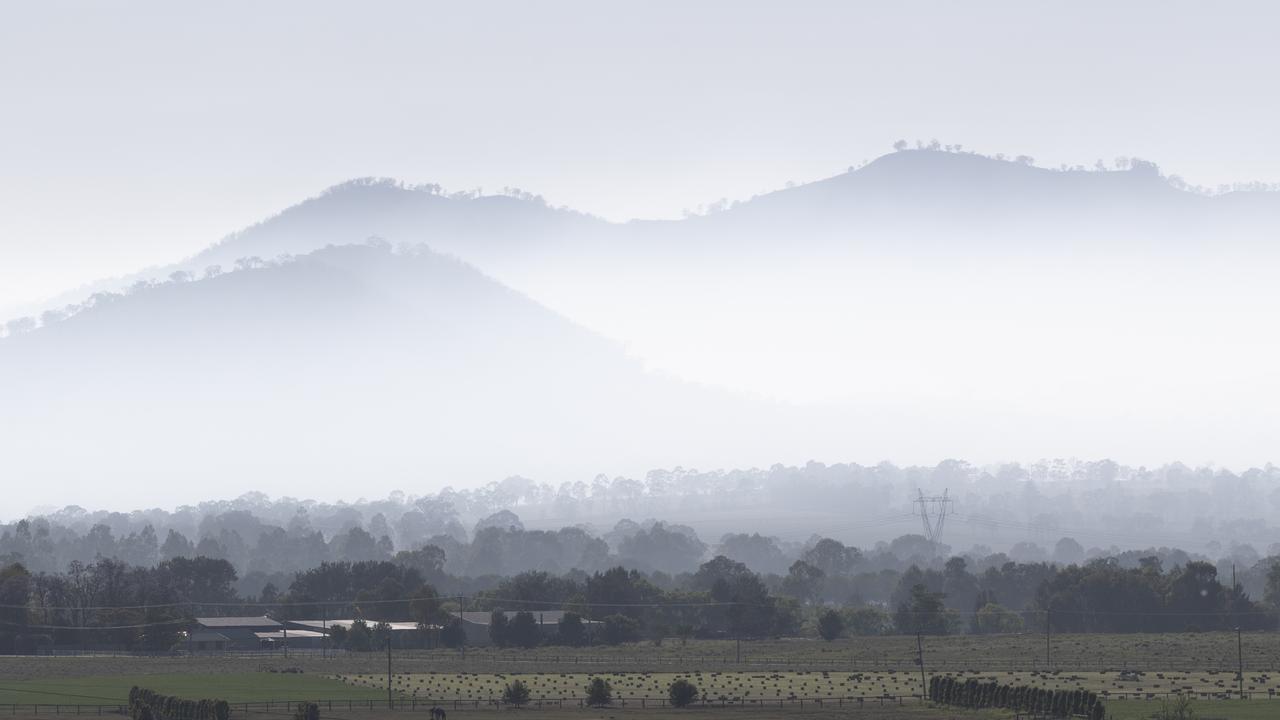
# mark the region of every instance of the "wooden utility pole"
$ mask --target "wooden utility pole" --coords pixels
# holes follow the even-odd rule
[[[922,633],[917,631],[918,658],[917,662],[920,667],[921,680],[922,686],[922,701],[928,700],[926,675],[923,654]]]
[[[463,660],[465,660],[466,640],[466,631],[465,622],[463,618],[464,614],[465,600],[465,596],[461,595],[459,597],[459,629],[464,633],[459,646]]]
[[[392,632],[388,625],[388,630],[386,639],[387,659],[387,700],[389,709],[393,709],[392,688]]]
[[[1045,631],[1046,653],[1046,669],[1051,669],[1051,647],[1050,643],[1051,639],[1051,607],[1046,608],[1046,624]]]
[[[1238,625],[1236,628],[1237,636],[1238,658],[1238,683],[1240,699],[1244,700],[1243,680],[1244,682],[1243,671],[1242,640],[1241,629]]]

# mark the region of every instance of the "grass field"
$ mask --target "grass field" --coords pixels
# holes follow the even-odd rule
[[[772,673],[711,671],[682,673],[521,673],[493,674],[449,672],[393,675],[393,689],[407,696],[436,701],[491,701],[500,699],[506,685],[517,678],[529,688],[533,699],[582,699],[585,687],[593,677],[602,677],[612,686],[615,697],[622,699],[664,699],[672,682],[681,677],[694,683],[708,699],[739,703],[767,700],[901,696],[918,696],[922,690],[920,674],[908,672],[792,672]],[[1141,697],[1149,701],[1173,693],[1204,697],[1204,702],[1227,698],[1237,689],[1234,674],[1206,672],[1156,672],[1134,673],[1106,672],[961,672],[945,673],[959,678],[1060,690],[1087,689],[1109,697]],[[1245,690],[1258,702],[1276,702],[1270,706],[1280,718],[1280,700],[1274,699],[1280,691],[1280,677],[1265,673],[1245,676]],[[342,681],[359,688],[386,690],[386,675],[362,674],[341,676]]]
[[[911,694],[919,690],[918,673],[770,673],[706,672],[702,673],[605,673],[618,699],[663,698],[672,679],[687,676],[714,700],[725,697],[734,716],[752,720],[783,716],[797,720],[821,717],[856,717],[910,720],[959,719],[985,720],[1011,717],[1011,713],[928,707],[916,702],[825,705],[787,703],[781,708],[768,702],[792,697],[819,698]],[[0,704],[89,705],[124,703],[129,687],[136,684],[183,697],[222,697],[234,703],[309,699],[373,701],[372,708],[335,707],[322,713],[326,720],[382,720],[422,714],[385,708],[385,678],[348,676],[345,681],[318,675],[245,672],[207,675],[189,673],[48,678],[22,681],[0,679]],[[512,674],[428,673],[395,676],[398,697],[417,697],[419,711],[435,701],[480,701],[477,707],[450,708],[454,715],[476,720],[525,714],[544,720],[601,718],[655,720],[675,717],[695,719],[727,712],[720,708],[700,708],[678,711],[662,708],[613,707],[601,712],[570,707],[519,711],[493,708],[484,701],[499,698],[505,684],[518,677],[531,687],[533,698],[580,698],[591,675],[550,673]],[[1147,673],[1122,681],[1117,673],[1054,673],[955,673],[959,676],[1041,685],[1055,688],[1120,689],[1128,693],[1138,688],[1156,699],[1108,701],[1109,716],[1117,720],[1149,720],[1160,707],[1159,698],[1168,690],[1190,688],[1196,692],[1221,692],[1234,681],[1230,675],[1206,673]],[[1260,720],[1280,717],[1280,700],[1257,694],[1252,701],[1196,699],[1195,707],[1199,720]],[[1250,676],[1245,687],[1261,693],[1276,683],[1270,676]],[[243,716],[279,717],[281,711],[263,712],[255,708]],[[14,717],[35,717],[29,711],[4,709]]]
[[[506,682],[517,674],[528,682],[536,697],[580,697],[587,677],[596,672],[610,677],[617,697],[663,698],[672,678],[698,670],[693,681],[715,698],[769,700],[803,697],[914,695],[920,691],[914,637],[847,638],[829,643],[814,639],[742,641],[740,663],[737,644],[730,640],[697,640],[581,648],[540,647],[531,650],[395,651],[396,690],[420,700],[486,700],[499,697]],[[1054,671],[1045,671],[1045,638],[1039,635],[925,637],[924,647],[927,672],[1057,688],[1079,687],[1112,694],[1109,704],[1117,720],[1148,720],[1159,702],[1115,700],[1115,693],[1139,693],[1157,700],[1168,692],[1227,694],[1235,691],[1236,635],[1228,633],[1183,634],[1054,636],[1050,640]],[[286,658],[281,655],[178,657],[0,657],[0,704],[111,704],[123,702],[130,686],[138,683],[167,693],[196,697],[223,697],[232,702],[309,699],[385,700],[386,655],[350,653],[329,657],[297,652]],[[1274,634],[1254,633],[1244,635],[1245,688],[1255,699],[1248,701],[1197,700],[1200,718],[1280,718],[1280,685],[1280,645]],[[979,717],[965,710],[946,710],[946,714],[920,717]],[[773,712],[791,717],[803,711],[790,704]],[[737,710],[749,714],[760,708],[737,703]],[[575,717],[588,717],[590,712],[574,708]],[[555,710],[532,710],[544,718]],[[469,717],[486,711],[466,708]],[[0,707],[0,714],[22,715]]]
[[[1280,701],[1250,700],[1252,701],[1196,701],[1192,706],[1196,720],[1273,720],[1280,716]],[[1126,700],[1107,702],[1108,717],[1112,720],[1150,720],[1161,707],[1159,702],[1149,701]]]
[[[470,720],[517,720],[522,717],[532,720],[727,720],[726,715],[736,720],[771,720],[780,716],[775,708],[742,707],[730,710],[694,707],[680,710],[624,707],[612,707],[597,709],[561,709],[553,708],[514,710],[482,707],[478,709],[449,709],[449,717]],[[861,720],[1011,720],[1011,714],[988,711],[967,711],[917,705],[900,706],[822,707],[788,708],[785,714],[786,720],[833,720],[837,718],[853,718]],[[428,717],[425,707],[419,707],[417,713],[400,709],[392,711],[376,707],[372,709],[322,711],[322,720],[415,720]],[[235,716],[244,720],[279,720],[284,716],[278,711],[250,710],[247,714]],[[48,720],[48,715],[17,714],[15,720]]]
[[[468,700],[492,701],[500,699],[507,684],[518,679],[528,685],[533,699],[580,699],[585,696],[584,689],[593,677],[602,677],[612,686],[614,697],[619,699],[666,698],[670,683],[679,678],[690,680],[710,699],[727,701],[829,698],[865,696],[911,696],[920,694],[920,676],[901,673],[871,673],[851,675],[840,673],[807,672],[793,673],[691,672],[687,673],[539,673],[517,674],[439,673],[393,675],[393,689],[407,696],[439,701]],[[357,687],[386,689],[386,677],[374,675],[341,676],[343,681]]]
[[[670,639],[659,645],[648,643],[582,648],[545,647],[528,650],[474,650],[462,655],[455,651],[416,652],[413,658],[478,671],[494,666],[518,672],[523,664],[542,671],[577,666],[589,671],[594,664],[609,670],[646,670],[727,669],[740,665],[776,670],[914,670],[917,640],[913,635],[843,638],[833,642],[798,638],[743,641],[740,646],[732,640],[692,640],[685,644]],[[1050,659],[1053,669],[1078,670],[1142,669],[1235,670],[1238,661],[1235,633],[1205,633],[1102,635],[1057,635],[1048,639]],[[1046,670],[1046,636],[1030,633],[998,636],[962,635],[923,638],[927,666],[944,670]],[[1272,633],[1244,633],[1241,650],[1246,668],[1280,670],[1280,646]]]
[[[647,642],[610,647],[542,647],[529,650],[468,649],[465,653],[448,650],[396,651],[394,661],[398,672],[419,673],[445,669],[472,672],[543,672],[646,671],[659,672],[736,670],[790,672],[808,670],[851,672],[915,671],[916,637],[886,636],[823,641],[816,639],[777,639],[742,641],[740,650],[733,640],[668,640],[660,645]],[[1235,633],[1187,633],[1183,634],[1065,635],[1050,638],[1051,669],[1070,671],[1152,670],[1169,671],[1235,671],[1237,661]],[[290,657],[276,656],[128,657],[0,657],[0,678],[16,679],[61,676],[167,673],[239,673],[274,667],[297,667],[311,674],[355,674],[384,672],[386,659],[380,653],[348,653],[325,659],[314,653],[295,653]],[[1044,635],[1022,635],[925,637],[924,644],[926,667],[932,671],[1023,671],[1047,669]],[[1273,633],[1245,633],[1242,648],[1246,670],[1252,672],[1280,672],[1280,644]]]
[[[249,673],[199,674],[168,674],[68,677],[28,680],[0,680],[0,705],[23,704],[67,704],[90,705],[127,703],[129,689],[136,684],[166,694],[195,699],[204,698],[224,699],[232,703],[273,700],[334,699],[364,699],[385,700],[385,692],[341,682],[329,677],[312,675],[254,672]]]

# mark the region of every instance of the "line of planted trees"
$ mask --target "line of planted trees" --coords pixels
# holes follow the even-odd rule
[[[131,720],[230,720],[230,706],[225,700],[215,699],[189,699],[162,694],[149,689],[133,686],[128,697],[128,710]]]
[[[1082,717],[1091,720],[1101,720],[1106,717],[1105,704],[1096,693],[1080,689],[1068,690],[1054,690],[1030,686],[1003,684],[995,682],[981,682],[975,679],[962,680],[952,676],[933,676],[929,683],[929,698],[932,702],[973,709],[990,708],[1001,708],[1051,717]]]

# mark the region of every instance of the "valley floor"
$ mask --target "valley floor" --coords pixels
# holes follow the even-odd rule
[[[188,657],[109,655],[0,658],[0,716],[112,713],[134,684],[185,697],[218,697],[240,705],[237,716],[289,714],[289,701],[324,700],[323,718],[415,714],[436,702],[471,719],[519,713],[555,720],[562,716],[628,718],[699,717],[718,713],[753,718],[777,717],[994,718],[1011,715],[928,707],[913,699],[921,687],[913,637],[874,637],[827,641],[794,639],[742,642],[740,662],[734,641],[698,641],[587,648],[539,648],[531,650],[395,651],[392,658],[393,688],[404,709],[386,709],[386,655],[346,653],[327,658],[315,652],[229,654]],[[1106,694],[1110,714],[1119,720],[1144,720],[1157,711],[1161,700],[1174,692],[1194,695],[1199,718],[1280,718],[1280,647],[1269,634],[1244,635],[1246,701],[1237,699],[1235,634],[1226,633],[1150,635],[1070,635],[1050,638],[1052,669],[1045,669],[1043,635],[933,637],[924,639],[926,673],[1062,689],[1082,688]],[[689,676],[719,706],[676,711],[661,707],[666,688],[677,675]],[[516,676],[528,683],[535,699],[564,699],[553,708],[496,709],[491,703]],[[593,674],[607,677],[620,704],[604,713],[577,706],[584,686]]]

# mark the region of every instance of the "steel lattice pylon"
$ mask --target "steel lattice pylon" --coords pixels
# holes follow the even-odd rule
[[[940,544],[947,514],[953,502],[948,496],[949,489],[941,496],[925,496],[922,490],[918,490],[919,496],[914,502],[918,506],[926,538],[933,544],[935,555]]]

